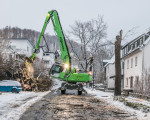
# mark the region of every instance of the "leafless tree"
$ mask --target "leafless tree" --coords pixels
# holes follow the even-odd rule
[[[9,43],[10,43],[9,39],[0,38],[0,79],[6,78],[4,77],[8,75],[6,75],[6,70],[8,66],[7,61],[8,59],[7,52],[9,48]]]
[[[84,71],[87,71],[89,65],[89,61],[88,60],[90,56],[93,56],[95,60],[97,59],[95,59],[98,54],[98,52],[102,51],[102,49],[105,45],[106,46],[104,39],[106,36],[107,35],[106,32],[107,27],[104,21],[102,16],[98,16],[98,18],[94,20],[92,20],[85,22],[76,21],[74,25],[72,26],[71,27],[71,31],[69,32],[73,37],[71,38],[67,37],[68,40],[69,38],[69,42],[73,52],[76,58],[79,62],[79,64]],[[78,45],[76,44],[72,41],[70,40],[74,40]]]
[[[140,79],[135,79],[134,85],[133,90],[134,88],[134,92],[139,93],[145,95],[150,95],[150,69],[148,70],[144,70],[143,75],[142,73],[142,78]]]

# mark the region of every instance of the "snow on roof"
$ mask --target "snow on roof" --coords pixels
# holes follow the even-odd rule
[[[111,60],[103,60],[103,62],[107,62],[107,63]]]
[[[3,80],[1,81],[0,82],[0,86],[21,86],[21,85],[18,81],[8,80]]]
[[[126,43],[122,42],[122,47],[124,47],[130,43],[134,42],[135,41],[141,37],[145,35],[149,35],[150,36],[149,32],[150,34],[150,31],[149,30],[145,30],[145,31],[142,32],[142,31],[138,33],[133,35],[130,37],[129,38],[128,42],[124,42]]]
[[[144,46],[148,44],[150,40],[150,31],[147,31],[149,32],[144,32],[146,33],[142,34],[131,41],[123,45],[125,46],[122,47],[122,51],[124,48],[125,50],[121,52],[125,53],[121,55],[123,56],[121,57],[124,57],[130,54],[138,49],[140,49],[144,48]],[[143,40],[143,43],[141,43],[141,40]],[[127,47],[127,46],[130,48],[129,50]],[[134,48],[132,48],[133,46],[134,44]],[[124,51],[126,50],[126,52]]]
[[[112,57],[104,67],[105,67],[110,64],[113,64],[115,61],[115,55],[112,56]]]
[[[31,44],[31,41],[26,38],[11,38],[11,40],[21,40],[19,41],[24,40],[25,40],[29,42],[33,48],[33,46],[34,46],[32,42]]]

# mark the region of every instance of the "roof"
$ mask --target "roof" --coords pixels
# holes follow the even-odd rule
[[[106,67],[110,64],[113,64],[115,61],[115,55],[112,56],[112,57],[104,67]]]
[[[32,42],[26,38],[11,38],[11,40],[26,40],[33,46],[34,46]]]
[[[148,32],[147,32],[137,37],[131,41],[125,44],[122,48],[122,54],[123,58],[127,56],[135,51],[138,51],[136,50],[143,48],[146,44],[147,46],[147,44],[150,40],[150,31]]]
[[[123,48],[127,46],[129,44],[136,41],[138,39],[144,36],[146,34],[143,34],[139,36],[129,42],[125,43],[122,47]]]
[[[111,60],[103,60],[103,62],[109,62]]]
[[[0,86],[21,86],[21,85],[18,81],[10,80],[3,80],[1,81],[0,82]]]

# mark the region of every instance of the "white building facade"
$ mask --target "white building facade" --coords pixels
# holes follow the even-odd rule
[[[114,75],[115,77],[115,56],[114,56],[108,61],[106,62],[108,63],[104,66],[105,70],[106,80],[107,88],[110,89],[114,89],[115,79]]]
[[[14,38],[9,40],[10,41],[9,44],[10,48],[5,51],[6,53],[7,58],[8,58],[9,60],[10,56],[14,58],[16,60],[24,60],[20,58],[26,57],[30,57],[34,51],[34,47],[33,46],[28,39],[22,38]],[[44,52],[44,51],[41,47],[39,50],[39,53],[37,53],[36,57],[43,61],[46,68],[50,68],[53,64],[55,59],[55,55],[52,53],[48,52]]]
[[[51,68],[55,61],[55,55],[53,53],[49,52],[44,52],[43,54],[43,58],[42,59],[46,68]]]
[[[13,38],[15,39],[10,39],[10,46],[13,50],[15,52],[20,55],[26,55],[28,57],[32,55],[33,51],[33,46],[28,39],[20,38]]]
[[[149,32],[145,34],[143,34],[130,42],[128,44],[124,45],[122,49],[122,53],[124,64],[124,90],[134,90],[135,84],[135,82],[141,81],[143,76],[143,73],[150,68],[150,58],[149,54],[150,50],[150,36],[149,38],[150,33]]]
[[[107,60],[107,64],[104,66],[105,70],[106,80],[107,88],[110,89],[114,89],[115,87],[115,78],[116,74],[115,69],[115,55],[113,55],[113,57],[109,60]],[[124,69],[123,68],[124,66],[122,61],[120,61],[121,63],[121,88],[123,91],[124,80],[123,82],[123,77]]]

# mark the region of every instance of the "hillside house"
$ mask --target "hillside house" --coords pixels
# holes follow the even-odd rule
[[[124,90],[126,90],[133,91],[136,86],[135,84],[137,81],[137,83],[142,80],[142,76],[144,75],[144,72],[149,70],[150,66],[150,58],[149,54],[150,50],[150,36],[149,38],[150,32],[149,32],[141,35],[130,42],[126,44],[122,47],[122,58],[124,62]]]
[[[44,52],[43,54],[43,58],[42,59],[46,68],[49,68],[54,64],[55,60],[54,62],[55,58],[55,55],[50,52]]]
[[[22,61],[25,59],[21,59],[25,57],[30,57],[34,51],[33,52],[34,48],[32,44],[28,39],[24,38],[13,38],[9,40],[9,49],[8,49],[5,51],[6,55],[5,57],[8,59],[14,58],[14,59],[18,61]],[[37,52],[36,58],[37,57],[42,60],[43,60],[44,63],[47,68],[50,68],[54,62],[54,54],[53,54],[49,52],[44,52],[44,51],[41,47],[38,54]]]
[[[3,57],[5,58],[4,61],[5,61],[9,60],[13,58],[15,60],[20,60],[18,61],[22,60],[23,57],[28,57],[32,55],[33,50],[33,46],[28,39],[22,38],[13,38],[6,41],[8,41],[7,45],[8,44],[5,48],[5,50],[3,52]]]
[[[24,38],[14,38],[10,40],[10,45],[13,50],[17,53],[21,55],[24,55],[28,57],[32,55],[33,50],[33,46],[29,40]]]
[[[104,67],[105,68],[106,80],[107,88],[110,89],[114,89],[114,85],[115,81],[114,77],[115,75],[115,62],[114,64],[115,60],[115,56],[114,56],[109,60],[108,60]]]
[[[115,55],[113,55],[111,59],[106,61],[107,60],[103,60],[103,64],[105,64],[104,67],[105,74],[106,76],[106,80],[107,88],[110,89],[114,89],[115,87]],[[122,83],[121,81],[122,85],[121,87],[123,90],[123,63],[121,60],[121,71]],[[107,62],[106,64],[104,63]]]

